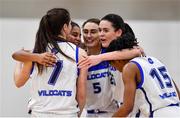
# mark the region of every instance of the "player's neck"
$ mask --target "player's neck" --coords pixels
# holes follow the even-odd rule
[[[97,55],[101,53],[101,47],[99,46],[95,46],[97,47],[91,47],[87,48],[87,54],[90,55]]]
[[[62,35],[58,35],[58,37],[65,39],[66,39],[66,37]]]

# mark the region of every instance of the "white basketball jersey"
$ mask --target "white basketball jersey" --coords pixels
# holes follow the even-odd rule
[[[76,61],[73,61],[67,58],[58,52],[58,53],[55,55],[58,57],[58,61],[54,67],[47,67],[47,69],[44,68],[42,75],[38,74],[37,66],[35,65],[33,70],[31,82],[32,82],[31,91],[31,99],[29,103],[29,107],[32,111],[45,113],[66,114],[70,114],[77,113],[80,109],[76,106],[78,105],[76,99],[76,91],[77,71],[77,67],[76,60],[78,56],[78,48],[73,44],[65,42],[59,42],[58,44],[61,50],[68,56],[74,59]],[[57,52],[57,50],[55,49],[49,49],[48,47],[48,51],[53,51]]]
[[[109,63],[110,62],[105,61],[100,63],[99,64],[94,66],[90,68],[89,68],[88,72],[87,85],[87,97],[86,104],[85,108],[88,110],[98,109],[101,110],[114,111],[114,109],[108,109],[108,107],[112,105],[114,95],[113,97],[113,95],[114,89],[113,91],[112,87],[115,83],[115,78],[114,80],[115,75],[114,71],[118,71],[117,70],[113,70]]]
[[[113,98],[117,101],[118,101],[119,108],[123,102],[124,88],[124,84],[122,78],[122,73],[115,68],[111,66],[109,69],[110,69],[110,71],[114,78],[114,82],[115,81],[113,85],[112,83],[113,94]]]
[[[167,69],[164,64],[160,62],[160,61],[153,57],[138,57],[133,59],[132,58],[131,62],[136,64],[139,69],[141,77],[141,82],[137,87],[135,99],[133,113],[132,111],[132,116],[136,116],[147,117],[152,117],[154,112],[159,109],[164,108],[169,106],[173,106],[179,103],[178,95],[177,93],[171,77]]]

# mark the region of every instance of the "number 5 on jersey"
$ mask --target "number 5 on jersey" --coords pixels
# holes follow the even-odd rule
[[[97,83],[93,83],[94,93],[96,94],[101,92],[101,87],[99,82],[95,82]]]

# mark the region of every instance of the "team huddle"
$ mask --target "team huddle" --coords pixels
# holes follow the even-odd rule
[[[22,87],[28,81],[32,82],[30,90],[31,97],[28,103],[29,112],[32,117],[78,117],[82,116],[82,112],[85,112],[86,117],[180,117],[180,93],[175,83],[169,73],[165,65],[160,61],[154,57],[146,55],[143,50],[138,44],[137,38],[128,23],[125,23],[121,16],[114,14],[106,14],[102,19],[92,18],[85,21],[82,26],[82,32],[84,42],[81,42],[81,30],[79,25],[71,20],[68,10],[61,8],[53,8],[46,13],[41,19],[37,33],[34,47],[32,51],[23,49],[13,53],[12,58],[18,61],[15,69],[14,76],[15,85],[18,87]]]

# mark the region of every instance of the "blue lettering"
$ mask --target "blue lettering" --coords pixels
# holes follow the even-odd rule
[[[38,91],[39,96],[41,96],[45,94],[46,92],[46,90],[40,90],[42,91]]]
[[[103,72],[102,74],[101,72],[101,77],[105,77],[109,75],[107,74],[110,72]]]
[[[57,96],[58,96],[58,90],[54,90],[54,95]]]
[[[177,96],[176,92],[172,92],[172,96],[175,97]]]
[[[163,93],[162,95],[158,95],[163,99],[172,97],[176,97],[177,96],[176,92],[171,92],[169,93]]]
[[[100,78],[101,76],[101,74],[99,72],[97,75],[96,73],[96,78]]]
[[[54,90],[49,90],[49,96],[55,95],[54,94]]]
[[[109,72],[101,72],[103,73],[99,73],[88,75],[88,80],[97,79],[108,77],[110,74]]]
[[[97,75],[93,74],[91,76],[92,79],[96,78],[96,76]]]
[[[116,71],[116,68],[111,66],[110,69],[112,71]]]
[[[39,96],[69,96],[67,97],[72,96],[72,91],[64,90],[39,90],[38,92]]]
[[[62,96],[66,96],[66,92],[68,91],[63,91],[65,90],[61,91],[62,95]]]
[[[72,96],[72,91],[67,91],[67,96]]]

